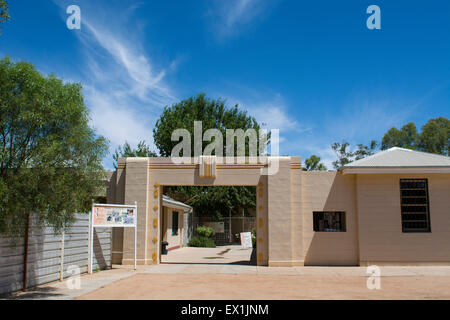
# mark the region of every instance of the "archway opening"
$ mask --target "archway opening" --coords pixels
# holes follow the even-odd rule
[[[256,265],[256,253],[257,207],[256,186],[162,186],[163,194],[163,201],[160,211],[160,241],[161,245],[160,256],[160,262],[164,264],[191,264],[214,265],[228,264],[241,265]],[[241,242],[250,237],[246,246]]]

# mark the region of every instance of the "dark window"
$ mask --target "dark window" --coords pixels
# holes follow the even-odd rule
[[[428,187],[427,179],[400,179],[401,208],[402,228],[402,232],[431,232],[429,210]]]
[[[314,231],[319,232],[345,232],[346,230],[345,216],[345,212],[313,212]]]
[[[172,235],[177,235],[178,233],[178,214],[180,214],[176,211],[173,211],[172,214]]]

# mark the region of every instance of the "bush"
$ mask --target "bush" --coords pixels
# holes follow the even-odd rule
[[[255,227],[252,231],[252,235],[251,239],[252,237],[252,242],[253,248],[256,248],[256,237],[257,239],[256,234],[256,229]]]
[[[189,240],[188,245],[190,247],[209,247],[214,248],[216,247],[214,239],[212,238],[215,234],[215,232],[212,228],[203,226],[200,226],[196,228],[196,232],[197,236],[194,237]]]
[[[215,231],[212,228],[203,226],[198,226],[196,230],[197,235],[201,237],[211,238],[215,235]]]
[[[214,239],[203,236],[195,236],[189,240],[188,245],[190,247],[206,247],[215,248],[216,246],[214,240]]]

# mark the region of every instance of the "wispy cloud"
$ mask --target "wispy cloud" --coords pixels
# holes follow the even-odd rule
[[[248,114],[254,117],[263,128],[268,130],[277,129],[279,130],[280,138],[280,153],[285,155],[288,150],[285,147],[294,135],[302,134],[311,130],[311,128],[295,119],[290,114],[289,108],[281,94],[275,93],[271,95],[266,93],[262,94],[253,89],[246,88],[235,84],[237,86],[245,93],[245,97],[233,98],[228,98],[227,101],[232,105],[238,104],[243,110],[247,110]]]
[[[177,101],[172,89],[164,80],[167,73],[172,72],[176,69],[177,60],[167,67],[161,67],[154,63],[144,48],[144,42],[140,33],[139,22],[132,19],[133,11],[141,5],[140,3],[131,4],[124,8],[114,8],[110,6],[99,8],[93,2],[82,2],[82,29],[75,32],[81,44],[81,50],[85,58],[86,69],[82,71],[82,80],[86,104],[90,108],[92,125],[98,133],[109,139],[112,151],[126,141],[135,146],[140,140],[145,140],[153,147],[153,141],[152,128],[163,107]],[[111,167],[111,157],[105,160],[105,166]],[[65,3],[55,1],[61,8],[65,9]],[[116,11],[125,13],[118,16]]]
[[[227,38],[236,35],[251,24],[265,17],[269,10],[278,1],[248,0],[230,0],[224,1],[220,0],[212,1],[212,5],[208,13],[210,20],[214,27],[214,33],[221,39]]]

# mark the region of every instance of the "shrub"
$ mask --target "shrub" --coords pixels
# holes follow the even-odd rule
[[[215,248],[216,246],[214,240],[214,239],[203,236],[195,236],[189,240],[188,245],[190,247],[206,247]]]
[[[197,235],[201,237],[211,238],[215,235],[215,231],[212,228],[203,226],[198,226],[196,230]]]
[[[256,248],[256,237],[257,239],[256,234],[256,228],[253,228],[252,232],[252,236],[251,239],[252,237],[252,242],[253,248]]]

